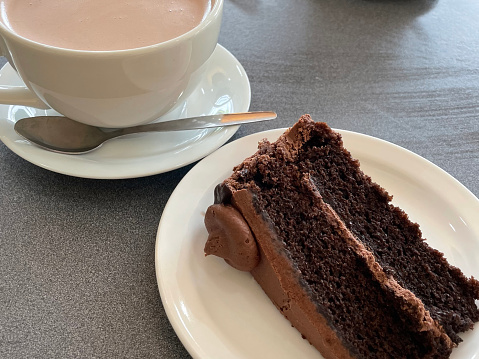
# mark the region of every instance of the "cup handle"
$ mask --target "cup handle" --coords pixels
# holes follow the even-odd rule
[[[46,105],[34,94],[25,86],[10,86],[0,85],[0,104],[11,105],[18,105],[32,107],[42,109],[47,109],[51,108]]]
[[[49,109],[49,107],[42,101],[31,91],[25,86],[14,86],[0,85],[0,104],[9,105],[16,105],[27,106],[42,109]],[[0,37],[0,56],[4,56],[14,69],[16,71],[10,56],[8,50],[6,50],[6,45],[2,37]]]

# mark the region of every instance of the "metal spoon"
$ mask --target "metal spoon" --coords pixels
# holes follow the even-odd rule
[[[67,154],[80,154],[89,152],[99,147],[106,141],[117,137],[135,133],[154,131],[158,132],[169,131],[176,131],[197,129],[230,126],[273,119],[277,117],[276,113],[263,111],[264,112],[252,112],[203,116],[175,120],[112,130],[105,130],[101,128],[84,124],[62,116],[42,116],[25,118],[16,122],[14,129],[20,135],[39,146],[52,151]]]

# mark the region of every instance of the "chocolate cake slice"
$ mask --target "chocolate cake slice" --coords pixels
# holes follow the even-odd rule
[[[429,246],[422,237],[419,226],[409,220],[407,214],[390,203],[392,197],[360,170],[359,164],[343,146],[341,136],[323,123],[316,123],[306,114],[274,143],[264,141],[260,143],[258,152],[233,169],[234,173],[215,189],[215,203],[207,209],[205,220],[209,236],[204,253],[221,256],[236,269],[249,271],[284,316],[327,358],[448,358],[452,350],[461,340],[458,333],[471,329],[479,319],[479,311],[474,300],[479,299],[479,282],[472,278],[466,278],[459,269],[449,264],[441,253]]]

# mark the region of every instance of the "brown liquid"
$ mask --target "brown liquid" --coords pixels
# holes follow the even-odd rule
[[[102,51],[128,49],[142,47],[170,40],[196,27],[203,19],[210,9],[212,0],[0,0],[0,7],[1,21],[8,27],[21,36],[37,42],[58,47],[80,50]]]

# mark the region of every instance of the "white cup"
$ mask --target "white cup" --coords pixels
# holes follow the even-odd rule
[[[29,106],[39,108],[51,108],[68,117],[87,124],[103,127],[126,127],[151,122],[168,112],[180,101],[186,98],[191,90],[198,84],[204,72],[206,62],[216,47],[219,34],[224,0],[213,0],[211,9],[200,24],[190,31],[172,40],[141,48],[110,51],[88,51],[59,48],[39,43],[22,37],[13,32],[0,21],[0,46],[2,53],[24,82],[26,87],[0,86],[0,104]]]

